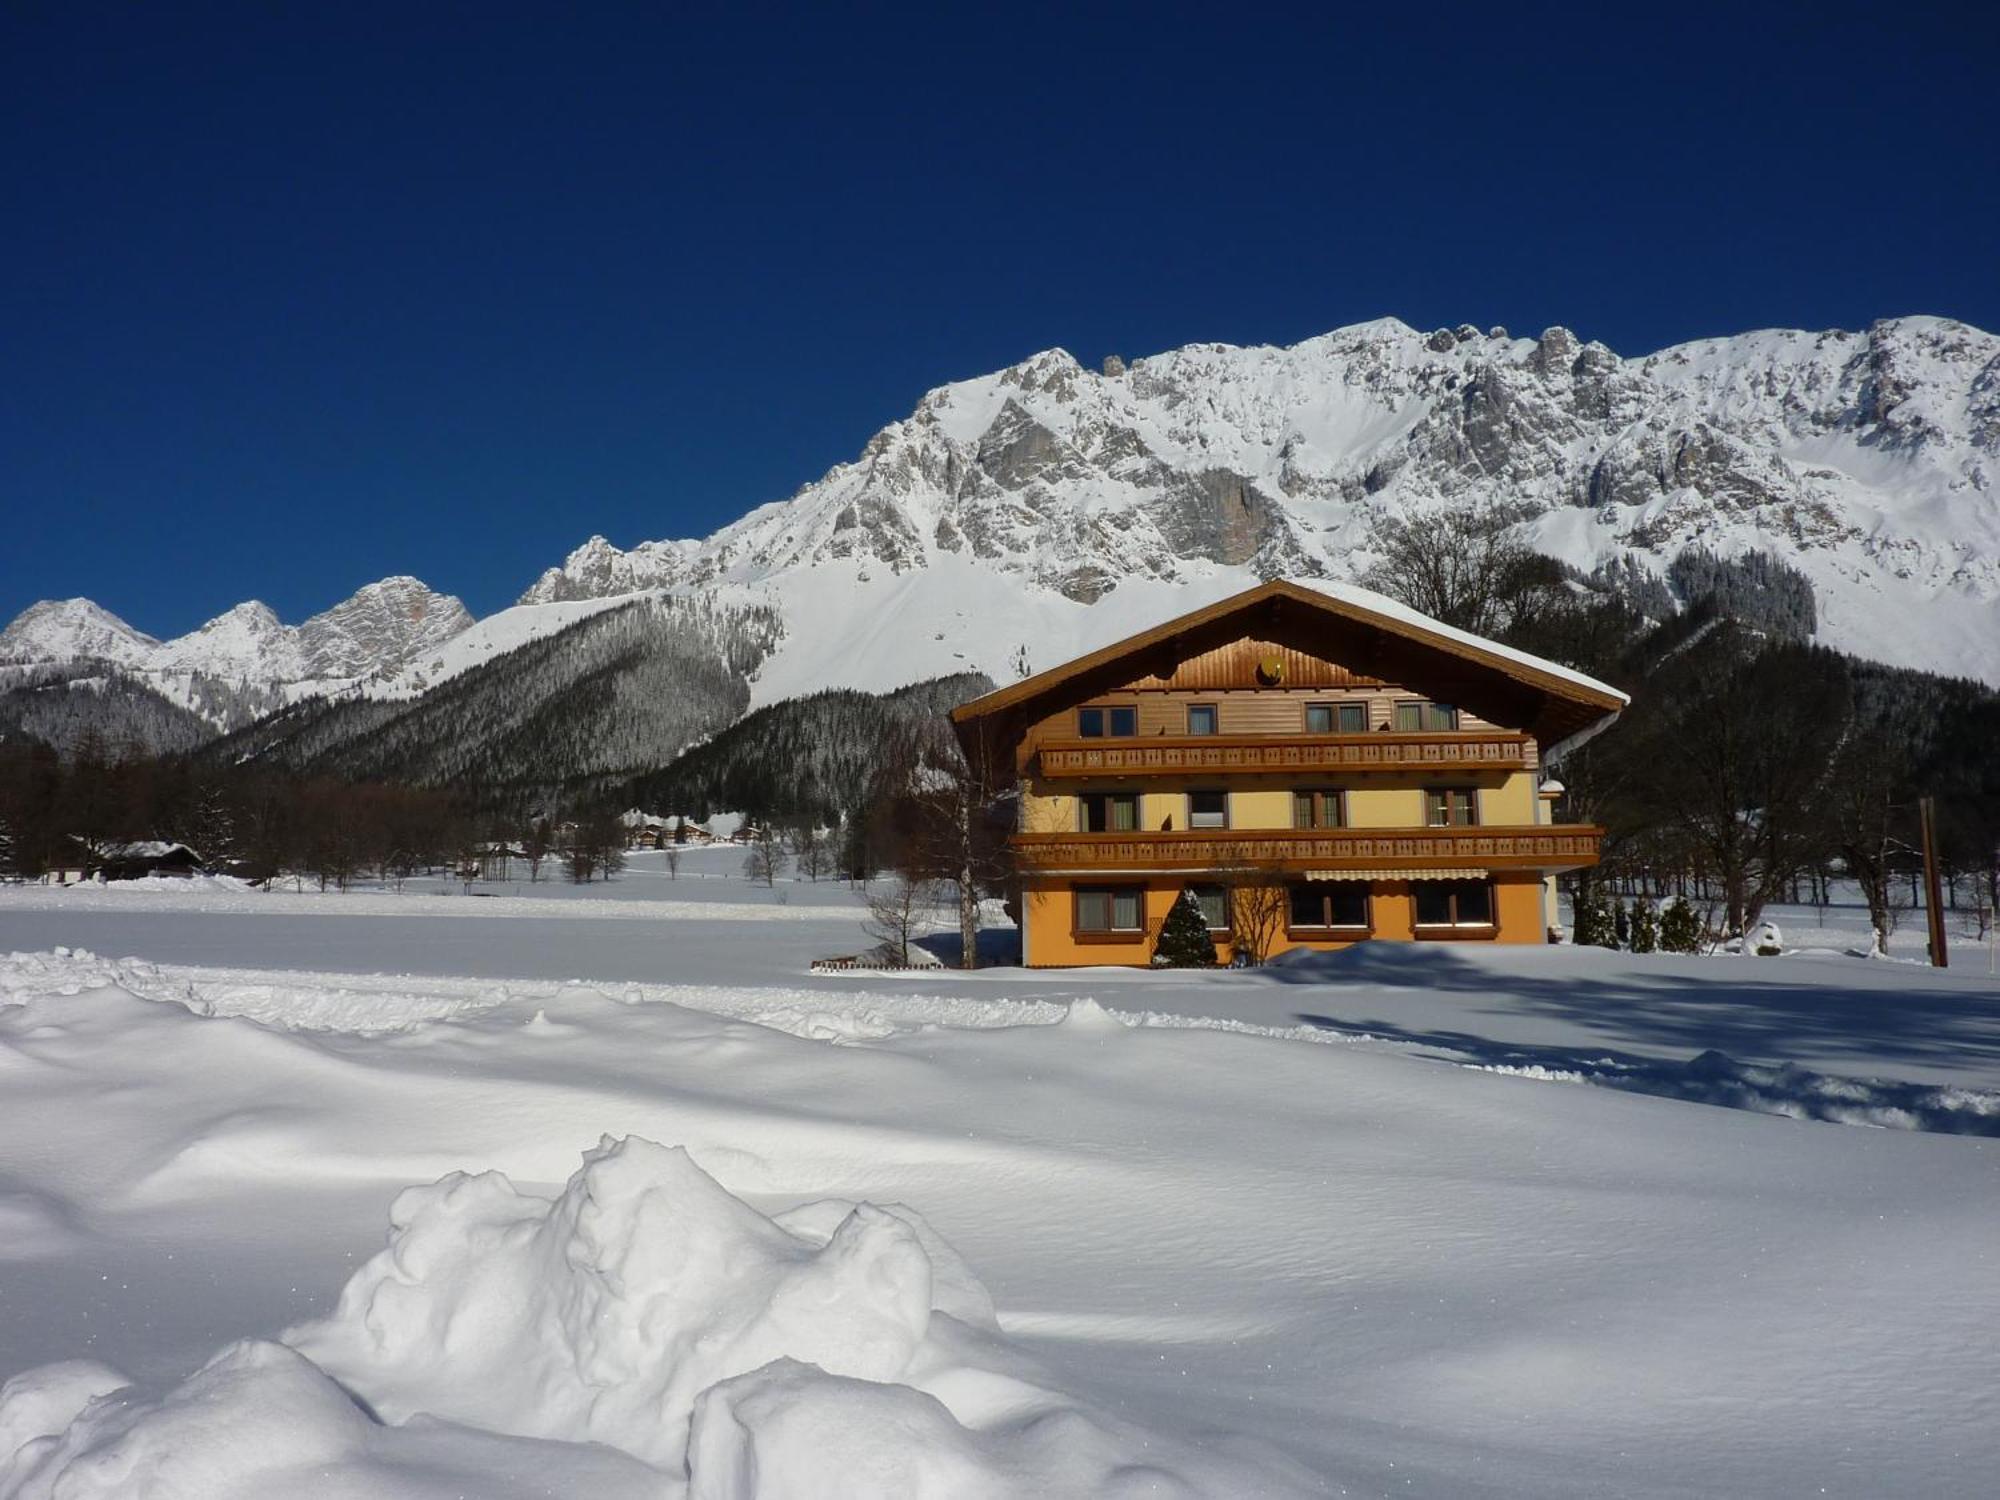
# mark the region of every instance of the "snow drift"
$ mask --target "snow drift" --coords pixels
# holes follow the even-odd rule
[[[28,1372],[0,1391],[0,1497],[356,1495],[410,1496],[453,1481],[517,1490],[530,1472],[556,1493],[612,1494],[650,1474],[653,1492],[719,1500],[810,1496],[1205,1495],[1292,1494],[1304,1489],[1273,1460],[1245,1451],[1222,1457],[1087,1409],[1057,1390],[1000,1335],[987,1292],[948,1245],[912,1210],[823,1199],[770,1218],[727,1192],[681,1149],[607,1136],[554,1199],[521,1189],[497,1172],[454,1175],[396,1198],[388,1247],[352,1277],[331,1317],[290,1330],[281,1343],[239,1342],[170,1390],[148,1394],[101,1365],[71,1363]]]

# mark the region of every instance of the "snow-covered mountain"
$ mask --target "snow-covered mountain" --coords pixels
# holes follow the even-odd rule
[[[1882,321],[1865,333],[1762,332],[1689,344],[1632,360],[1556,327],[1531,340],[1465,327],[1422,333],[1392,319],[1357,325],[1287,348],[1197,345],[1092,372],[1060,349],[926,394],[911,416],[879,431],[856,460],[701,541],[646,542],[625,551],[594,537],[526,591],[523,606],[608,597],[648,588],[752,593],[779,605],[793,628],[760,683],[760,702],[833,682],[875,688],[967,667],[1005,678],[1022,652],[1038,667],[1180,606],[1276,573],[1350,578],[1366,568],[1379,519],[1412,508],[1492,502],[1516,508],[1526,539],[1584,570],[1626,556],[1659,573],[1685,548],[1771,552],[1811,578],[1824,642],[1863,656],[2000,682],[2000,338],[1951,320],[1916,317]]]
[[[162,643],[86,599],[44,601],[28,607],[0,635],[0,667],[108,664],[223,728],[292,698],[389,678],[421,656],[464,632],[475,623],[458,598],[438,593],[417,579],[398,575],[366,586],[342,602],[294,627],[283,624],[269,607],[255,600],[240,604],[188,634]]]
[[[1199,344],[1092,372],[1060,349],[931,392],[844,465],[706,538],[618,547],[596,536],[538,579],[516,606],[474,624],[459,602],[409,578],[390,578],[294,628],[251,602],[174,641],[157,642],[85,599],[37,603],[0,634],[0,664],[110,663],[221,728],[313,693],[409,700],[585,621],[612,601],[652,590],[779,618],[783,638],[755,670],[752,707],[837,685],[879,691],[970,670],[1004,681],[1276,574],[1351,579],[1366,571],[1383,517],[1436,506],[1506,505],[1526,540],[1586,572],[1614,560],[1663,576],[1684,550],[1770,553],[1811,580],[1821,641],[1863,657],[2000,683],[2000,337],[1946,319],[1913,317],[1881,321],[1864,333],[1769,331],[1691,343],[1630,360],[1557,327],[1532,340],[1466,326],[1424,333],[1387,318],[1284,348]]]

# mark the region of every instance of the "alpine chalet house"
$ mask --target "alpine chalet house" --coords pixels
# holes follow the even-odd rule
[[[1235,941],[1274,954],[1295,946],[1329,950],[1367,939],[1543,942],[1555,920],[1553,876],[1597,862],[1602,828],[1549,822],[1554,790],[1539,783],[1551,755],[1607,726],[1628,701],[1622,693],[1571,670],[1445,625],[1364,588],[1272,581],[991,693],[953,712],[965,751],[1020,781],[1019,824],[1010,841],[1019,872],[1024,961],[1031,966],[1149,963],[1165,915],[1185,889],[1195,892],[1225,961]]]

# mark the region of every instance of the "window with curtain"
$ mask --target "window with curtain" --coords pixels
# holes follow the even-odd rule
[[[1081,933],[1104,932],[1137,932],[1143,930],[1143,906],[1141,888],[1129,886],[1079,887],[1075,889],[1075,929]]]
[[[1298,882],[1289,887],[1290,927],[1296,930],[1366,929],[1369,925],[1369,887],[1361,881]]]
[[[1337,704],[1310,704],[1305,707],[1306,732],[1315,734],[1340,733],[1344,734],[1365,732],[1367,728],[1367,706],[1361,703],[1341,703]]]
[[[1482,881],[1431,881],[1414,883],[1412,887],[1416,926],[1421,927],[1483,928],[1494,925],[1492,885]]]
[[[1187,709],[1187,733],[1191,736],[1211,736],[1219,733],[1219,718],[1217,704],[1190,704]]]
[[[1310,789],[1294,791],[1294,827],[1300,829],[1331,829],[1343,826],[1341,794],[1338,790]]]
[[[1139,826],[1139,799],[1136,793],[1118,792],[1114,793],[1085,793],[1079,799],[1079,832],[1134,832]]]
[[[1219,884],[1198,884],[1189,887],[1201,909],[1205,920],[1211,932],[1221,932],[1230,928],[1228,888]]]
[[[1188,792],[1188,827],[1195,829],[1220,829],[1228,826],[1227,809],[1227,792],[1222,790],[1200,790]]]
[[[1476,791],[1471,788],[1434,788],[1425,791],[1427,826],[1435,827],[1476,825],[1477,821]]]
[[[1417,732],[1455,731],[1459,726],[1459,712],[1454,706],[1427,702],[1404,702],[1394,705],[1394,724],[1397,731]]]

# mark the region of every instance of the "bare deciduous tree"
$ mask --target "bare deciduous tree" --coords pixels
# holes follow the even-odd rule
[[[1384,554],[1362,582],[1438,620],[1483,636],[1496,636],[1519,626],[1553,597],[1562,585],[1561,566],[1508,535],[1518,516],[1495,504],[1438,507],[1384,520],[1376,530],[1376,544]]]
[[[833,843],[826,831],[808,820],[793,828],[789,837],[790,847],[798,872],[815,882],[835,867]]]
[[[904,874],[885,881],[872,882],[866,888],[866,917],[863,923],[864,932],[878,942],[879,950],[893,962],[908,965],[911,943],[927,926],[938,904],[939,888],[934,881]]]
[[[748,846],[743,865],[743,872],[746,878],[770,887],[775,885],[776,878],[786,870],[790,857],[775,827],[767,823],[755,827],[747,831]]]
[[[1876,728],[1856,726],[1845,737],[1836,756],[1827,804],[1837,848],[1849,877],[1857,884],[1869,912],[1875,954],[1885,956],[1898,919],[1893,859],[1913,852],[1897,830],[1907,821],[1908,775],[1907,758],[1896,743]]]
[[[1289,898],[1284,886],[1270,873],[1250,868],[1234,868],[1219,873],[1228,895],[1229,937],[1234,963],[1259,967],[1269,960],[1286,929],[1289,913]]]

